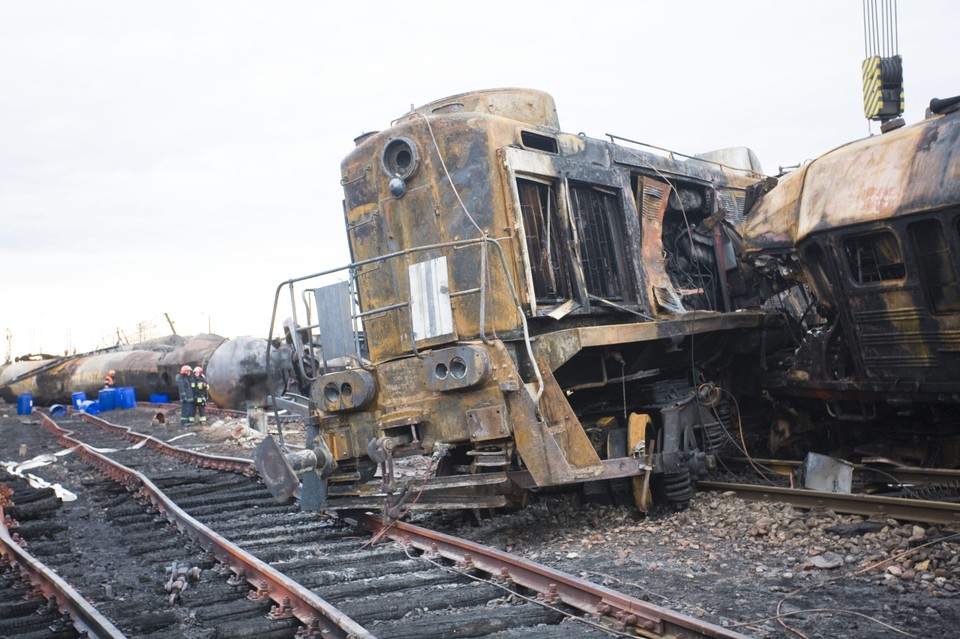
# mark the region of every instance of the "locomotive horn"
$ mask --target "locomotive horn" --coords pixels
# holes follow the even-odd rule
[[[960,96],[954,96],[954,97],[943,99],[935,98],[931,99],[929,106],[930,111],[935,114],[939,114],[951,107],[960,104]]]

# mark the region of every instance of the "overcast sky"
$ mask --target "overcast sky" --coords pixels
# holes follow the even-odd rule
[[[861,1],[593,2],[242,2],[238,1],[62,2],[0,0],[0,327],[13,333],[13,353],[83,351],[114,341],[118,328],[132,340],[141,322],[165,332],[167,312],[182,335],[211,329],[228,337],[267,334],[274,289],[284,280],[342,265],[349,259],[343,229],[339,164],[361,132],[383,129],[410,108],[454,93],[513,85],[541,89],[555,96],[562,129],[598,137],[613,133],[691,154],[729,146],[751,146],[770,175],[870,132],[862,113],[860,66],[864,53]],[[919,121],[930,98],[960,94],[956,28],[960,21],[960,2],[914,0],[899,2],[899,50],[904,59],[907,122]]]

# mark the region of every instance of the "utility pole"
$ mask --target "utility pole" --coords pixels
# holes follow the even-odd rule
[[[5,363],[8,364],[12,362],[12,339],[13,335],[10,329],[8,327],[5,331],[7,345],[6,352]]]
[[[171,331],[174,336],[178,335],[177,334],[174,324],[168,313],[164,313],[164,316],[168,323],[170,327]]]

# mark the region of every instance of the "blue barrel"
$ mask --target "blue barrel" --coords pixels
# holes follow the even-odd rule
[[[135,389],[132,387],[121,387],[117,389],[117,407],[121,409],[128,409],[136,407],[136,400]]]
[[[100,406],[98,401],[92,400],[84,400],[80,402],[79,410],[91,415],[96,415],[100,413]]]
[[[159,404],[164,404],[169,403],[169,394],[151,394],[149,400],[150,398],[150,403]]]
[[[17,415],[28,415],[32,413],[33,405],[33,396],[29,393],[25,393],[18,396],[17,411]]]
[[[99,409],[104,412],[114,410],[117,406],[117,391],[114,387],[107,389],[103,389],[98,392]]]
[[[71,401],[74,409],[79,410],[80,406],[80,402],[87,400],[86,392],[75,392],[71,394]]]
[[[49,413],[52,416],[63,416],[67,414],[67,411],[65,406],[61,404],[54,404],[50,406]]]

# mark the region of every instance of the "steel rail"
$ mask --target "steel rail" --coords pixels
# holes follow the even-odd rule
[[[563,572],[486,546],[402,522],[394,522],[384,525],[380,518],[369,514],[360,519],[361,524],[376,535],[383,535],[405,546],[411,546],[425,552],[428,558],[442,557],[453,561],[463,569],[481,571],[492,576],[493,580],[502,583],[513,583],[541,594],[541,598],[548,604],[563,603],[590,615],[595,619],[606,621],[621,630],[648,637],[671,637],[677,639],[713,638],[718,639],[748,639],[743,635],[723,628],[623,594]]]
[[[960,522],[960,504],[925,500],[897,498],[871,495],[848,494],[770,486],[706,481],[697,481],[698,489],[724,492],[731,491],[741,498],[753,501],[784,502],[802,508],[826,508],[837,512],[870,516],[883,516],[889,518],[926,523],[947,524]]]
[[[83,419],[102,428],[120,435],[129,440],[138,442],[146,439],[146,446],[152,449],[198,467],[239,473],[249,477],[257,476],[256,468],[251,459],[205,454],[176,447],[155,438],[149,435],[137,432],[125,426],[114,424],[99,417],[84,413]]]
[[[8,525],[15,523],[4,513],[4,507],[8,507],[12,504],[7,499],[13,492],[0,483],[0,564],[15,566],[23,573],[29,576],[31,586],[40,590],[51,606],[69,617],[69,621],[82,636],[100,639],[125,639],[125,635],[100,613],[79,593],[53,571],[35,558],[21,546],[19,541],[8,531]]]
[[[863,479],[875,479],[892,478],[901,483],[926,483],[935,484],[960,480],[960,470],[941,468],[924,468],[895,465],[873,465],[860,463],[853,465],[853,471]],[[734,457],[722,459],[724,464],[747,466],[751,463],[764,467],[772,469],[779,474],[789,475],[803,465],[803,461],[756,458]]]
[[[273,600],[276,604],[269,615],[275,619],[295,617],[305,624],[314,637],[346,639],[377,639],[373,635],[342,612],[311,591],[240,548],[190,516],[171,500],[145,476],[110,459],[70,436],[73,432],[59,427],[47,414],[40,413],[41,420],[66,446],[76,446],[77,453],[98,470],[124,486],[138,498],[151,502],[154,508],[198,545],[208,551],[219,561],[230,568],[236,577],[230,584],[239,585],[245,581],[256,589],[247,597],[260,601]]]

